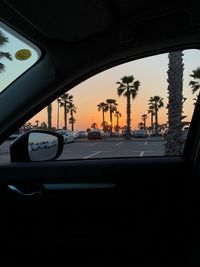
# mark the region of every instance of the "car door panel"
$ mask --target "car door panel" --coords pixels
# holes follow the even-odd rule
[[[139,160],[135,159],[102,160],[66,161],[47,163],[36,163],[6,164],[2,166],[1,195],[1,207],[2,215],[1,226],[5,252],[4,256],[11,252],[19,261],[24,257],[31,257],[37,261],[40,256],[43,260],[50,261],[69,262],[90,264],[97,261],[103,265],[107,264],[115,264],[124,262],[145,264],[162,261],[166,262],[183,259],[183,250],[190,247],[195,238],[191,229],[194,221],[199,222],[199,215],[192,205],[194,199],[199,200],[195,174],[192,174],[192,165],[186,160],[178,158],[149,158]],[[29,166],[29,177],[23,174],[28,172],[22,171]],[[20,190],[16,191],[11,187],[7,187],[7,184],[13,185]],[[87,167],[87,177],[83,170]],[[15,259],[10,257],[11,262]],[[195,234],[199,233],[198,228]],[[18,253],[23,250],[23,254]]]

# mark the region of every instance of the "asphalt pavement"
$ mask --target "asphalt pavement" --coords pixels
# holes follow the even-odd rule
[[[84,140],[80,140],[76,143],[70,144],[65,145],[62,155],[59,159],[78,159],[101,158],[125,157],[133,157],[156,156],[160,156],[164,155],[164,140],[161,136],[156,138],[152,138],[138,139],[135,138],[130,140],[125,140],[122,138],[116,138],[104,140],[96,140],[92,141]]]
[[[109,138],[105,140],[95,140],[79,139],[74,143],[65,144],[62,155],[59,158],[59,160],[72,159],[109,158],[118,157],[137,157],[156,156],[160,156],[164,155],[164,141],[163,137],[149,137],[147,138],[134,138],[130,140],[126,140],[123,138]],[[10,162],[9,148],[11,141],[5,141],[0,147],[0,162]]]

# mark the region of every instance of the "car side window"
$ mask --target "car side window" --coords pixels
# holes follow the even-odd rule
[[[192,49],[190,50],[180,51],[163,54],[132,61],[107,70],[94,76],[68,91],[64,93],[58,98],[44,109],[20,127],[18,131],[9,137],[7,141],[2,144],[0,148],[0,160],[9,161],[9,152],[8,150],[11,140],[31,129],[49,129],[58,133],[63,136],[64,144],[64,149],[62,154],[59,159],[63,160],[70,159],[114,158],[119,157],[172,156],[178,156],[182,155],[183,150],[190,126],[192,115],[198,96],[200,84],[200,51]],[[173,137],[178,135],[178,139]]]

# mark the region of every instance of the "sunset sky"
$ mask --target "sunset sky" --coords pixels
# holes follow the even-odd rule
[[[95,121],[100,129],[101,127],[102,117],[102,113],[97,111],[97,104],[104,102],[109,98],[117,99],[118,109],[122,114],[120,121],[120,126],[124,126],[126,123],[126,98],[122,96],[118,98],[117,91],[118,86],[115,82],[119,81],[124,76],[132,75],[141,82],[138,94],[134,101],[131,101],[131,125],[132,129],[138,128],[138,123],[141,122],[141,115],[148,112],[148,101],[151,96],[159,95],[164,98],[164,108],[160,109],[159,114],[159,123],[165,123],[167,120],[166,111],[167,97],[167,80],[168,58],[168,54],[164,54],[155,56],[130,62],[105,71],[83,82],[69,91],[74,97],[74,103],[77,108],[77,114],[75,114],[76,121],[75,126],[75,130],[84,130],[89,127]],[[184,64],[184,85],[183,94],[187,99],[184,105],[184,115],[187,115],[186,121],[190,121],[194,110],[193,99],[196,96],[191,94],[191,88],[187,85],[191,79],[188,75],[192,73],[192,70],[200,66],[200,54],[199,50],[189,50],[184,52],[183,60]],[[45,109],[32,118],[31,122],[34,123],[37,118],[40,122],[44,121],[47,122],[47,110]],[[53,113],[52,117],[53,121],[53,126],[57,126],[57,102],[53,101]],[[63,108],[60,108],[60,119],[59,125],[61,129],[64,125],[63,118]],[[109,124],[109,113],[106,113],[106,120]],[[150,124],[150,116],[148,116],[147,123],[148,127]],[[116,118],[114,118],[114,126],[116,123]],[[67,128],[71,128],[69,124]]]
[[[74,116],[76,120],[75,126],[75,130],[86,130],[94,121],[101,129],[102,117],[102,112],[98,112],[97,106],[100,102],[104,102],[109,98],[117,99],[118,109],[122,115],[119,121],[120,126],[126,125],[126,98],[122,96],[118,98],[117,91],[117,82],[124,76],[128,76],[132,75],[141,83],[138,94],[134,101],[131,101],[131,125],[132,129],[138,128],[138,123],[141,122],[141,116],[148,112],[148,102],[149,98],[157,95],[164,98],[164,108],[159,110],[159,123],[166,123],[167,119],[166,111],[167,99],[167,86],[168,54],[164,54],[142,59],[123,64],[105,71],[83,82],[69,91],[74,97],[74,103],[77,108],[77,112]],[[17,77],[36,62],[40,56],[40,52],[36,47],[19,35],[11,32],[11,34],[7,32],[7,28],[0,22],[0,30],[9,38],[9,43],[1,47],[1,51],[9,52],[12,55],[13,61],[5,60],[1,60],[6,67],[6,71],[1,74],[0,92]],[[183,94],[187,99],[184,104],[184,115],[187,115],[186,121],[190,121],[192,116],[194,107],[193,102],[196,95],[192,95],[191,89],[188,84],[191,79],[188,75],[200,65],[200,54],[199,50],[186,50],[183,57],[184,67],[184,77]],[[29,49],[32,55],[30,59],[21,61],[15,58],[15,53],[21,49]],[[29,121],[34,125],[36,120],[47,123],[47,109],[45,108]],[[53,106],[52,123],[55,128],[57,124],[57,109],[58,111],[57,101],[53,101]],[[63,117],[63,108],[59,108],[60,112],[59,128],[62,128],[64,124]],[[106,123],[109,123],[109,113],[107,112],[105,116]],[[150,116],[148,116],[147,123],[148,127],[150,124]],[[113,119],[113,125],[117,125],[115,116]],[[67,128],[70,128],[69,123]]]

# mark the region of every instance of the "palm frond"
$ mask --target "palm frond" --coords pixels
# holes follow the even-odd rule
[[[108,99],[106,100],[107,104],[109,104],[118,105],[115,99]]]
[[[8,38],[1,32],[3,31],[0,31],[0,46],[2,46],[8,42]]]
[[[134,100],[138,93],[138,91],[134,90],[132,90],[131,93],[132,99]]]
[[[122,86],[126,86],[124,84],[118,81],[118,82],[115,83],[118,84]]]
[[[134,82],[133,85],[135,89],[138,89],[140,85],[141,84],[139,80],[138,80]]]
[[[193,94],[200,89],[200,83],[199,83],[195,81],[190,81],[189,83],[190,87],[191,85],[192,91]]]
[[[196,67],[198,68],[192,71],[194,73],[190,74],[190,78],[191,77],[195,79],[200,79],[200,67]]]
[[[5,58],[10,59],[8,60],[12,60],[12,58],[10,54],[11,53],[5,52],[0,51],[0,59]]]
[[[4,70],[5,72],[5,68],[4,64],[0,63],[0,72],[1,74]]]
[[[120,96],[124,93],[125,89],[126,88],[120,88],[120,86],[117,90],[119,91],[117,91],[119,96]]]
[[[101,111],[102,110],[106,112],[107,110],[108,112],[108,104],[104,102],[100,102],[97,106],[98,107],[98,111]]]
[[[123,78],[121,78],[122,83],[125,84],[129,84],[133,82],[134,80],[134,76],[132,75],[128,76],[124,76]]]

